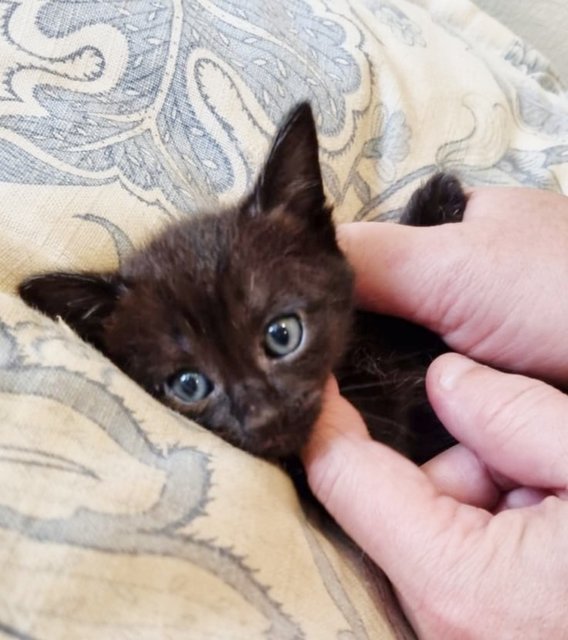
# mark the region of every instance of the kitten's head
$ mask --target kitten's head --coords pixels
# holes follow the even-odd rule
[[[31,277],[19,286],[24,301],[54,318],[60,316],[82,337],[96,346],[137,382],[162,401],[247,451],[271,458],[295,453],[304,443],[319,412],[323,384],[342,354],[349,334],[352,309],[352,273],[336,243],[330,208],[325,205],[315,126],[310,107],[303,103],[290,115],[280,129],[254,189],[239,206],[214,213],[193,216],[168,228],[145,248],[133,254],[120,270],[113,273],[47,274]]]

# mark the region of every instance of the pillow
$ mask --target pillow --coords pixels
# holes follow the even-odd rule
[[[48,269],[111,269],[169,220],[237,200],[250,186],[281,118],[296,102],[309,98],[317,114],[325,183],[338,220],[395,219],[410,193],[438,168],[457,172],[467,184],[516,184],[568,191],[568,98],[544,58],[465,0],[263,1],[234,2],[226,0],[100,2],[96,0],[21,0],[0,3],[0,218],[0,416],[0,556],[4,583],[0,630],[6,636],[33,638],[395,638],[411,634],[382,578],[339,533],[303,509],[288,477],[276,466],[247,455],[157,403],[69,329],[27,308],[13,292],[22,277]]]

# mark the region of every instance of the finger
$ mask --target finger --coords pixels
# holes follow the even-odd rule
[[[567,379],[568,342],[564,338],[561,327],[568,314],[568,296],[557,295],[568,276],[568,197],[532,189],[475,189],[469,198],[463,223],[424,228],[406,227],[396,224],[364,222],[341,225],[338,230],[338,239],[356,274],[356,294],[360,306],[374,311],[403,317],[424,325],[441,335],[453,349],[504,368],[565,383]],[[546,225],[541,224],[545,213]]]
[[[501,497],[501,491],[488,468],[476,454],[465,446],[458,444],[445,451],[421,466],[422,470],[440,493],[449,496],[462,503],[482,508],[491,511],[495,508]]]
[[[387,223],[366,222],[339,225],[338,238],[341,247],[354,269],[357,301],[360,306],[371,311],[402,317],[427,326],[441,334],[450,333],[460,322],[460,315],[455,305],[457,299],[453,292],[462,291],[464,286],[471,287],[468,264],[470,251],[467,240],[460,231],[460,225],[446,225],[442,227],[420,228]]]
[[[441,496],[424,472],[397,453],[380,443],[371,440],[360,416],[352,406],[328,386],[325,402],[312,438],[302,455],[312,491],[346,532],[370,555],[405,592],[414,588],[417,569],[431,563],[427,570],[434,570],[436,561],[445,553],[449,539],[455,534],[455,528],[462,532],[469,527],[478,529],[491,516],[485,511],[459,504],[451,498]]]
[[[558,220],[562,222],[565,231],[568,197],[534,188],[476,188],[469,191],[463,224],[448,224],[431,227],[412,227],[389,223],[358,222],[338,225],[338,241],[357,274],[357,291],[361,304],[372,310],[399,315],[405,316],[414,309],[414,298],[424,293],[422,284],[427,283],[426,290],[431,292],[453,286],[456,277],[460,277],[463,268],[485,243],[489,236],[500,238],[520,227],[517,240],[522,243],[524,234],[534,240],[535,213],[546,211],[552,238],[558,238],[562,229],[558,228]],[[402,279],[402,293],[395,290]],[[550,238],[546,238],[545,246],[550,247]],[[494,280],[494,272],[488,269],[488,273]],[[465,224],[467,232],[462,232]],[[375,290],[378,285],[382,291]]]
[[[568,452],[568,398],[554,388],[539,381],[517,375],[501,373],[456,354],[444,354],[429,367],[426,380],[428,396],[436,413],[446,427],[460,442],[473,451],[491,468],[522,486],[565,490],[568,484],[568,467],[566,463]]]
[[[533,506],[541,503],[546,498],[552,494],[548,491],[547,491],[525,487],[520,487],[509,492],[503,495],[502,499],[498,503],[494,509],[494,513],[498,513],[506,510],[522,508]]]

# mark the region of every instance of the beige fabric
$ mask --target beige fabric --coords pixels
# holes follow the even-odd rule
[[[381,580],[365,571],[359,555],[304,515],[289,479],[278,468],[244,454],[158,404],[61,323],[55,323],[26,308],[12,292],[22,277],[41,270],[112,267],[170,218],[240,197],[250,184],[280,118],[296,100],[309,97],[317,111],[326,184],[339,220],[395,217],[410,192],[437,167],[459,172],[468,183],[526,184],[568,192],[568,114],[566,97],[543,59],[465,0],[410,2],[399,0],[266,2],[207,1],[52,2],[45,0],[0,3],[0,288],[0,636],[32,638],[243,638],[389,638],[406,636],[406,629]]]

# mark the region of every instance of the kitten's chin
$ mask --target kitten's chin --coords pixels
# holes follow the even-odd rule
[[[319,414],[319,408],[304,410],[301,420],[298,418],[287,420],[283,423],[270,423],[244,433],[232,442],[237,446],[254,455],[268,459],[282,459],[299,453],[310,437],[313,426]]]
[[[283,402],[263,405],[259,403],[256,411],[249,410],[239,419],[234,411],[227,411],[228,407],[217,407],[208,415],[194,416],[184,413],[188,417],[237,448],[259,457],[272,460],[285,458],[298,454],[307,442],[321,410],[321,390],[315,388],[293,399],[287,398],[287,406],[282,406]]]
[[[282,423],[263,426],[262,432],[254,433],[252,439],[256,446],[256,451],[250,451],[263,458],[282,459],[297,455],[307,443],[311,435],[315,423],[321,411],[321,399],[319,393],[313,393],[309,403],[304,402],[300,405],[293,408]]]
[[[285,458],[298,453],[307,442],[312,428],[302,429],[302,433],[290,433],[256,437],[249,437],[243,447],[241,443],[241,447],[252,454],[263,458],[272,459],[278,459]]]

